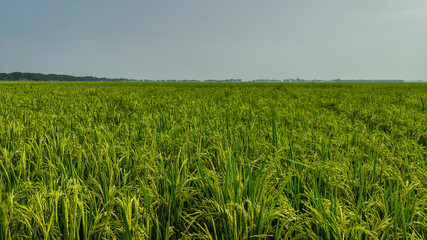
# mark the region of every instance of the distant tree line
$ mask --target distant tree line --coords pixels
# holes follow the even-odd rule
[[[107,78],[103,77],[101,78],[97,77],[89,76],[78,77],[69,75],[47,74],[37,73],[32,73],[14,72],[12,73],[0,73],[0,81],[72,81],[95,82],[99,82],[103,81],[108,82],[242,82],[242,79],[235,79],[213,80],[209,79],[204,81],[200,80],[186,80],[188,79],[180,80],[163,80],[165,79],[159,80],[148,80],[150,79],[139,80],[123,78]]]
[[[131,81],[135,81],[137,80],[122,78],[104,78],[106,77],[101,78],[90,76],[83,76],[79,77],[68,75],[49,74],[35,73],[12,72],[14,73],[0,73],[0,81],[82,81],[86,82],[109,81],[114,82]]]
[[[123,78],[111,78],[87,76],[78,77],[69,75],[48,74],[36,73],[32,73],[14,72],[12,73],[0,73],[0,81],[65,81],[100,82],[104,81],[107,82],[193,82],[232,83],[237,83],[243,81],[240,79],[232,79],[217,80],[213,79],[203,80],[174,80],[148,80],[150,79],[139,80]],[[349,82],[404,82],[404,80],[364,80],[360,79],[356,80],[343,80],[339,79],[329,80],[307,80],[298,78],[294,79],[292,77],[288,79],[279,80],[271,79],[256,79],[249,82],[336,82],[340,83]]]

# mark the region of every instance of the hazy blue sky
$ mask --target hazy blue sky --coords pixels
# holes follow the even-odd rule
[[[278,1],[244,0],[196,0],[122,1],[112,0],[108,1],[2,0],[0,4],[0,72],[11,72],[15,71],[70,74],[79,76],[86,75],[143,79],[211,79],[240,78],[247,80],[259,78],[352,79],[427,79],[427,0],[284,0]]]

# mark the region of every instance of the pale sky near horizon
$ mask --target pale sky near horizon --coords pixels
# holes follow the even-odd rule
[[[274,0],[227,0],[205,1],[201,0],[123,1],[108,0],[104,1],[5,0],[0,3],[0,72],[32,72],[66,74],[78,76],[119,77],[139,79],[213,79],[240,78],[247,80],[263,78],[276,79],[294,78],[315,79],[390,79],[427,80],[427,0],[362,0],[356,1],[334,0]]]

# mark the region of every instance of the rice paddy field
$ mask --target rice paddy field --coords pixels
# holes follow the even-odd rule
[[[94,83],[0,82],[0,239],[290,239],[427,239],[427,83],[379,83],[375,84],[337,83],[314,84],[302,83],[240,83],[236,84],[194,83]]]

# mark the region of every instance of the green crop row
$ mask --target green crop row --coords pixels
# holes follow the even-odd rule
[[[323,84],[258,84],[254,83],[224,84],[190,83],[62,83],[2,82],[0,89],[0,239],[271,239],[427,239],[427,108],[427,84],[374,84],[333,83]]]

